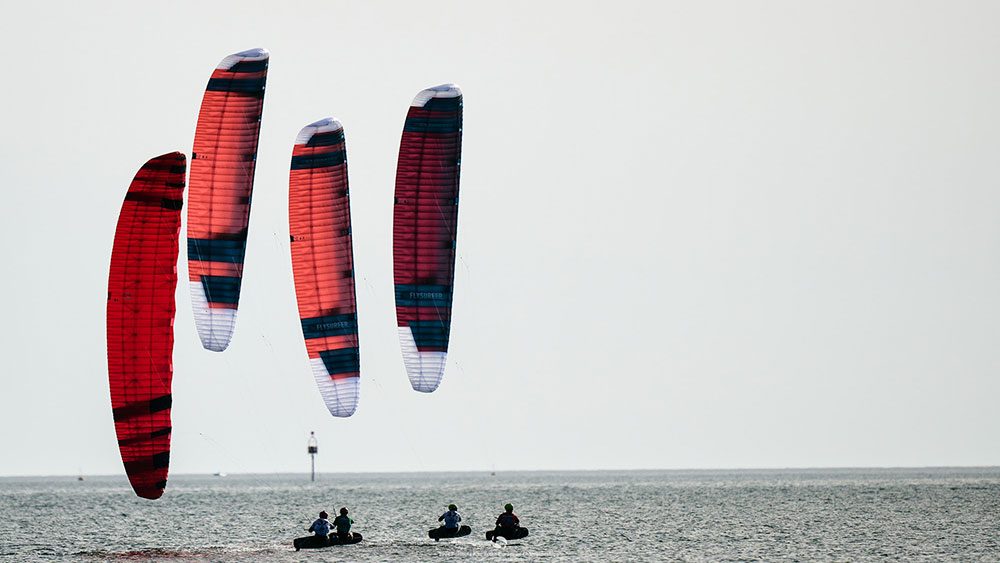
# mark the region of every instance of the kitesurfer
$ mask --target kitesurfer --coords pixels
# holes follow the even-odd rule
[[[441,515],[438,519],[439,522],[444,522],[443,527],[447,529],[459,529],[459,523],[462,519],[461,515],[457,512],[457,506],[454,504],[448,504],[448,511]]]
[[[323,542],[328,543],[328,536],[331,528],[331,524],[328,519],[328,513],[324,511],[320,511],[318,520],[317,518],[307,530],[314,533],[314,537]]]
[[[513,538],[517,533],[520,523],[518,518],[513,512],[513,505],[508,502],[505,506],[505,512],[498,516],[493,536],[493,541],[496,541],[496,536],[502,536],[508,538]]]
[[[448,504],[448,511],[441,515],[438,519],[439,523],[443,521],[443,533],[453,535],[459,531],[459,523],[462,519],[461,515],[457,512],[457,506],[454,504]]]
[[[353,519],[348,516],[348,511],[346,507],[343,507],[339,509],[340,515],[336,517],[332,523],[336,528],[337,535],[341,543],[350,543],[353,539],[353,535],[350,530],[353,523],[354,523]]]

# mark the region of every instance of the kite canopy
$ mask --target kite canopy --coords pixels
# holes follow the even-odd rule
[[[173,329],[181,210],[186,167],[183,153],[174,152],[151,159],[138,171],[127,192],[119,217],[112,250],[108,288],[107,317],[108,371],[112,410],[121,457],[131,485],[138,496],[150,499],[158,499],[164,492],[168,471],[171,429]]]
[[[310,366],[323,399],[332,416],[347,417],[356,412],[360,388],[360,361],[345,137],[342,125],[335,118],[325,118],[303,128],[297,137],[293,148],[289,181],[289,222],[293,271],[298,307]]]
[[[456,85],[447,84],[423,90],[414,98],[405,120],[399,152],[395,189],[393,248],[396,316],[404,364],[413,390],[432,393],[439,385],[444,371],[450,332],[455,260],[462,128],[462,92]]]
[[[203,346],[211,351],[223,351],[228,347],[234,330],[242,279],[260,124],[269,57],[267,49],[253,49],[227,56],[211,75],[203,98],[195,135],[191,166],[187,231],[190,290],[197,329]]]

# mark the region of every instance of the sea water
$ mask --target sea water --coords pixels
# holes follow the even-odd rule
[[[321,474],[313,484],[306,475],[171,476],[165,495],[155,502],[135,497],[123,476],[75,478],[63,477],[0,478],[0,561],[255,561],[426,561],[434,559],[468,561],[848,561],[871,560],[940,561],[1000,561],[1000,468],[937,469],[543,472],[364,474]],[[333,516],[342,505],[347,507],[365,541],[356,545],[295,552],[291,544],[323,509]],[[531,536],[505,545],[486,541],[483,536],[509,501]],[[450,503],[456,503],[472,536],[435,542],[425,535]]]

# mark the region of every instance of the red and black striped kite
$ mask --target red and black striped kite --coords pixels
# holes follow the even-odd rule
[[[114,422],[123,464],[133,489],[140,497],[155,499],[162,495],[167,480],[171,431],[171,398],[173,334],[179,241],[186,161],[182,153],[174,152],[151,159],[137,173],[128,190],[119,216],[111,258],[107,308],[107,342],[110,391]]]
[[[293,149],[289,182],[289,221],[294,281],[302,329],[313,374],[325,403],[331,414],[340,417],[352,416],[357,408],[360,384],[360,361],[346,149],[343,127],[334,118],[326,118],[304,127],[297,137]]]
[[[403,358],[412,387],[419,392],[432,392],[439,386],[444,371],[450,333],[456,248],[461,150],[463,103],[461,90],[452,83],[422,90],[413,101],[406,117],[399,152],[395,189],[393,248],[396,315]]]
[[[224,351],[228,346],[234,330],[241,287],[258,142],[269,56],[266,49],[254,49],[227,56],[212,74],[204,95],[195,134],[191,166],[187,229],[190,290],[198,333],[204,348],[214,351]]]

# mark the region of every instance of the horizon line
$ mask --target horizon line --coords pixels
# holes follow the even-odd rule
[[[873,470],[970,469],[1000,469],[1000,465],[890,465],[888,466],[800,466],[736,467],[664,468],[610,468],[582,469],[521,469],[491,470],[487,469],[463,470],[389,470],[367,471],[317,471],[315,475],[390,475],[409,474],[504,473],[603,473],[630,472],[733,472],[776,471]],[[184,472],[170,473],[170,477],[211,476],[298,475],[309,475],[310,471],[266,471],[260,472],[221,471],[217,472]],[[0,475],[0,479],[11,478],[78,477],[84,476],[95,477],[128,477],[123,473],[107,474],[76,472],[78,473],[28,474]]]

